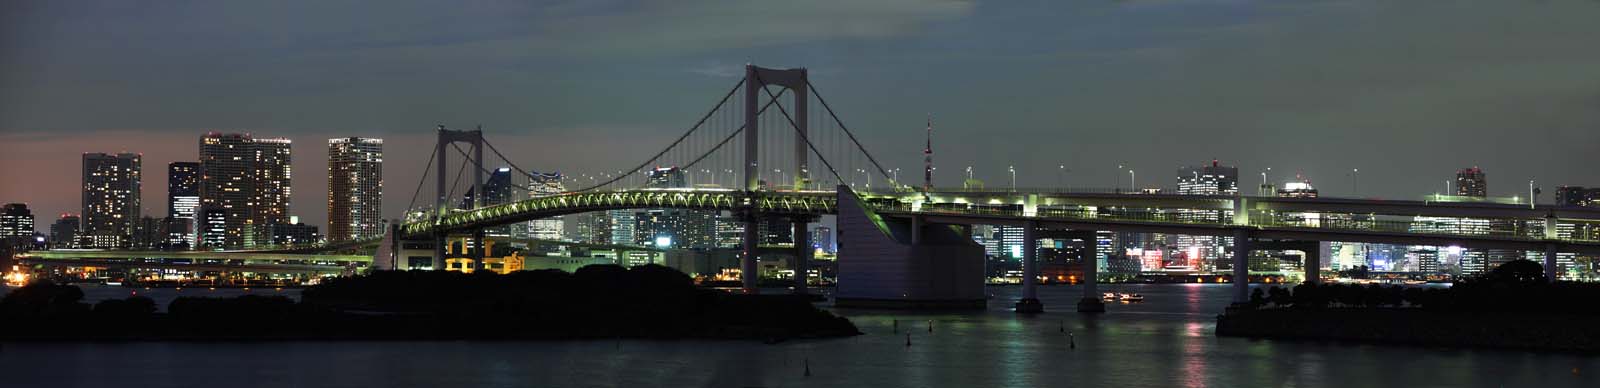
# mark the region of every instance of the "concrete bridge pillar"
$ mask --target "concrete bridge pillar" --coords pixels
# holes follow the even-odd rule
[[[794,294],[801,295],[808,295],[808,281],[810,263],[814,251],[811,246],[808,224],[812,221],[811,217],[796,217],[792,219],[795,248],[794,269]]]
[[[1320,242],[1312,241],[1301,251],[1304,253],[1303,259],[1304,273],[1305,277],[1304,284],[1320,284],[1320,266],[1321,260],[1320,253]]]
[[[923,237],[924,220],[922,216],[918,215],[911,216],[911,242],[913,245],[922,243]]]
[[[1106,308],[1097,286],[1098,282],[1098,246],[1095,231],[1079,231],[1078,239],[1082,241],[1086,249],[1083,264],[1083,295],[1077,305],[1078,312],[1105,312]]]
[[[1030,220],[1024,222],[1023,231],[1023,261],[1022,297],[1015,305],[1015,311],[1019,313],[1038,313],[1043,312],[1043,307],[1037,297],[1037,281],[1038,275],[1037,250],[1037,233],[1038,225],[1037,221]]]
[[[1548,282],[1553,283],[1557,281],[1557,246],[1553,243],[1547,243],[1545,247],[1543,264],[1544,272]]]
[[[759,294],[758,283],[759,275],[758,251],[760,236],[759,230],[760,224],[760,217],[752,211],[746,211],[741,215],[744,221],[744,229],[742,234],[743,254],[741,261],[741,275],[743,290],[748,294]]]
[[[1249,229],[1234,229],[1233,242],[1234,247],[1232,260],[1233,270],[1233,304],[1239,304],[1247,303],[1249,291],[1248,266],[1248,258],[1252,249],[1252,243]]]

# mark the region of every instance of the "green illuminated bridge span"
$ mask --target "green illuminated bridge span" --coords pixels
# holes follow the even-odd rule
[[[1019,225],[1028,221],[1039,221],[1041,227],[1226,236],[1239,229],[1249,229],[1256,238],[1362,242],[1534,250],[1543,250],[1548,243],[1568,252],[1600,252],[1600,210],[1517,204],[1409,201],[1357,199],[1093,193],[936,190],[932,192],[859,192],[869,210],[886,217],[920,217],[935,223]],[[721,189],[648,189],[573,193],[535,198],[507,204],[450,213],[436,219],[407,222],[400,229],[402,239],[421,239],[439,235],[460,234],[475,229],[568,214],[631,208],[665,208],[756,212],[765,216],[777,216],[837,214],[837,192],[824,191],[741,191]]]

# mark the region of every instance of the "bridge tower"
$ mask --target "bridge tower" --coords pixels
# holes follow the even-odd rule
[[[441,124],[438,128],[438,139],[436,147],[436,186],[435,219],[447,215],[451,200],[447,185],[449,148],[455,147],[455,143],[466,143],[470,145],[473,160],[468,161],[476,166],[472,170],[472,208],[482,207],[484,203],[483,184],[483,148],[484,142],[481,128],[469,131],[459,130],[448,130]],[[472,260],[473,269],[481,269],[485,246],[483,228],[473,230],[473,249],[462,248]],[[439,232],[434,237],[434,270],[446,270],[448,266],[445,256],[445,249],[447,242],[447,232]]]
[[[759,148],[760,144],[759,110],[766,86],[771,85],[787,88],[793,95],[794,145],[795,163],[793,167],[795,172],[792,188],[798,190],[809,185],[808,148],[807,144],[809,87],[806,69],[770,69],[747,64],[745,79],[743,175],[745,190],[753,194],[762,190],[760,179]],[[741,263],[743,288],[748,293],[757,293],[758,266],[757,259],[760,236],[759,227],[762,215],[754,210],[754,202],[738,213],[744,223],[743,244],[743,257]],[[778,131],[774,136],[781,136],[782,131]],[[772,182],[775,189],[779,182]]]

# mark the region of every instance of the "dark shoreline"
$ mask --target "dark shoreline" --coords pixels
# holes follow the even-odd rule
[[[283,296],[245,295],[231,298],[177,297],[160,313],[152,299],[140,296],[102,300],[93,305],[80,302],[85,296],[80,288],[43,282],[16,289],[0,300],[0,341],[257,341],[314,340],[557,340],[580,339],[715,339],[776,341],[854,336],[861,334],[853,322],[813,306],[811,297],[800,295],[748,295],[698,287],[683,273],[656,265],[627,268],[611,265],[591,265],[572,273],[552,270],[518,272],[506,275],[423,271],[379,271],[366,275],[333,279],[302,291],[298,302]]]
[[[1582,314],[1445,312],[1411,308],[1338,308],[1316,309],[1273,308],[1253,310],[1233,310],[1217,318],[1216,336],[1330,342],[1472,349],[1516,350],[1572,353],[1592,355],[1600,354],[1600,333],[1593,329],[1600,326],[1600,317]]]

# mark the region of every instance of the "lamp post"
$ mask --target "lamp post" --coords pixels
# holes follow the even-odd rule
[[[1359,168],[1352,168],[1352,192],[1355,197],[1359,197],[1359,184],[1358,186],[1359,178],[1358,174],[1359,172]]]
[[[1016,188],[1016,176],[1014,166],[1008,166],[1008,170],[1010,174],[1010,191],[1015,192]]]
[[[1113,187],[1114,191],[1119,192],[1120,192],[1120,177],[1116,178],[1117,182],[1116,182]],[[1125,166],[1121,164],[1120,163],[1117,167],[1118,171],[1119,172],[1125,168]]]
[[[1062,191],[1066,191],[1064,183],[1064,176],[1066,172],[1065,168],[1063,163],[1063,165],[1058,165],[1058,186]]]
[[[1130,193],[1137,193],[1138,190],[1136,186],[1136,175],[1134,169],[1129,169],[1130,179]]]

